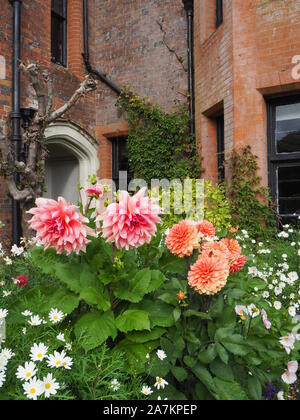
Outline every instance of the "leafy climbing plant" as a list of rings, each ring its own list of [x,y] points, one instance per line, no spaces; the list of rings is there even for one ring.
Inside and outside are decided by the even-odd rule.
[[[145,179],[149,185],[152,179],[185,179],[187,175],[191,178],[198,178],[201,172],[200,164],[197,152],[195,136],[189,134],[189,126],[190,118],[187,105],[177,105],[173,113],[167,113],[159,106],[150,104],[148,98],[144,99],[133,93],[129,87],[126,87],[119,97],[117,105],[120,111],[124,112],[129,125],[128,146],[128,151],[130,159],[131,170],[135,177]]]

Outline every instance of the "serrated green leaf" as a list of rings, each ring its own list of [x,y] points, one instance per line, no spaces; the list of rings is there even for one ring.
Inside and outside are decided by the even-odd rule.
[[[75,325],[74,330],[76,338],[85,351],[89,351],[99,346],[104,343],[110,337],[113,339],[115,339],[117,335],[117,329],[115,325],[114,314],[110,311],[103,313],[97,311],[85,314],[79,318]]]
[[[135,331],[150,330],[150,323],[149,316],[148,312],[140,310],[128,310],[119,315],[119,316],[116,320],[116,325],[118,329],[122,332],[127,333],[131,331]]]
[[[133,332],[127,335],[127,339],[133,342],[138,343],[145,343],[149,341],[153,341],[158,339],[166,333],[167,331],[166,329],[159,327],[155,327],[153,330],[149,331]]]
[[[117,298],[128,301],[134,303],[139,303],[143,298],[147,294],[150,287],[151,277],[151,272],[149,268],[147,268],[138,272],[133,278],[126,281],[119,282],[114,289],[114,293]]]

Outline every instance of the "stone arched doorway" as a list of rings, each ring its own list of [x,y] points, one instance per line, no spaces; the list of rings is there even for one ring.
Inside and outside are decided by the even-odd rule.
[[[61,122],[61,123],[54,124],[47,128],[45,135],[49,153],[46,163],[46,191],[44,197],[56,199],[61,196],[76,204],[79,198],[77,187],[79,183],[85,187],[87,184],[88,175],[96,174],[99,168],[99,162],[97,156],[97,145],[74,126],[71,124]]]

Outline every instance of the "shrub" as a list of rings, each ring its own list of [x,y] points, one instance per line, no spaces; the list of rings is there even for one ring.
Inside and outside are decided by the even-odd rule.
[[[229,199],[231,213],[235,224],[240,226],[243,229],[247,229],[253,236],[260,237],[266,237],[269,235],[274,235],[276,231],[276,215],[274,210],[274,206],[270,198],[268,189],[261,187],[261,179],[257,174],[258,169],[257,156],[253,156],[250,145],[239,150],[234,150],[227,161],[227,165],[230,175],[230,180],[227,186],[227,195]]]

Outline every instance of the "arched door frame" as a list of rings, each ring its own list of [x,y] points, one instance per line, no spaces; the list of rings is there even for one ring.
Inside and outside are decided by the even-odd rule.
[[[99,169],[98,151],[96,143],[93,144],[88,138],[89,137],[83,135],[75,126],[69,123],[59,122],[49,126],[45,131],[46,144],[58,144],[64,147],[78,159],[79,163],[79,182],[84,187],[88,187],[88,178],[90,175],[97,174]]]

